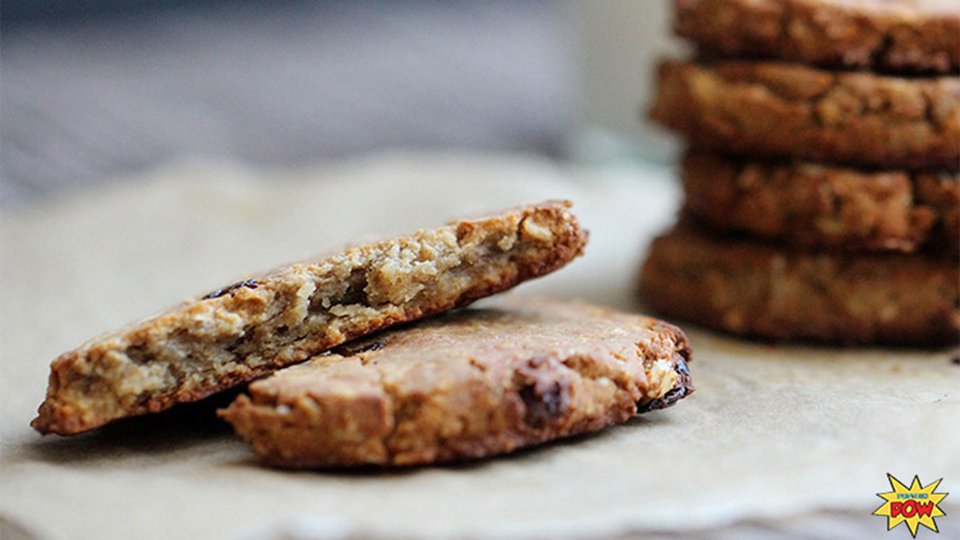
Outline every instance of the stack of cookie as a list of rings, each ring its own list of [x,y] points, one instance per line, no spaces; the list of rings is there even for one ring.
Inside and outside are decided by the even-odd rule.
[[[317,467],[427,464],[485,457],[571,435],[597,431],[639,413],[670,406],[693,390],[688,369],[690,349],[680,329],[653,319],[582,304],[543,299],[513,298],[416,323],[559,269],[582,253],[588,238],[567,202],[545,202],[360,246],[251,277],[187,301],[167,311],[91,341],[62,355],[52,363],[47,394],[32,425],[40,432],[73,436],[128,417],[154,413],[266,376],[219,413],[249,442],[265,464],[287,467]]]
[[[654,242],[640,278],[643,297],[659,311],[740,335],[839,343],[929,345],[956,344],[960,338],[960,267],[960,181],[960,9],[952,2],[821,0],[675,0],[675,31],[698,45],[699,55],[695,61],[666,61],[661,64],[651,118],[684,136],[690,146],[681,164],[685,201],[679,225]]]

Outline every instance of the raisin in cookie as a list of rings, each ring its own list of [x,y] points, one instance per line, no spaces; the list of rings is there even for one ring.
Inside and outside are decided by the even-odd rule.
[[[32,425],[41,433],[76,434],[124,417],[160,411],[180,402],[193,401],[245,382],[376,330],[461,306],[562,267],[583,252],[587,237],[566,202],[550,202],[511,210],[485,218],[456,221],[450,225],[376,243],[346,249],[334,255],[307,262],[293,264],[187,301],[161,314],[96,339],[60,356],[52,363],[47,394]]]
[[[624,422],[638,412],[670,406],[693,390],[687,366],[691,352],[684,334],[676,327],[653,319],[581,304],[511,296],[483,309],[473,308],[374,336],[256,382],[221,413],[265,464],[284,467],[395,466],[457,461],[495,455]]]
[[[642,270],[640,288],[644,301],[661,313],[741,335],[773,339],[792,339],[851,344],[885,344],[930,346],[960,343],[960,268],[955,260],[898,254],[847,254],[794,251],[751,240],[714,237],[683,223],[678,228],[654,240]]]

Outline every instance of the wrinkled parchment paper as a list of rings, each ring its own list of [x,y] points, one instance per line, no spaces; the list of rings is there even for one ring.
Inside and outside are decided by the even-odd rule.
[[[398,233],[483,211],[548,198],[570,198],[591,234],[587,255],[559,273],[520,287],[512,294],[552,294],[637,310],[632,293],[633,277],[648,239],[671,222],[680,196],[668,170],[655,168],[575,168],[511,156],[394,154],[296,172],[255,171],[227,164],[183,163],[96,192],[3,216],[0,254],[2,457],[0,465],[0,513],[4,538],[195,538],[618,537],[705,535],[721,538],[781,537],[908,537],[904,526],[886,534],[884,518],[869,515],[882,502],[874,493],[888,490],[887,471],[907,482],[917,473],[924,483],[943,477],[945,517],[938,519],[943,538],[960,536],[960,366],[950,361],[957,351],[849,350],[743,342],[685,325],[696,352],[692,370],[698,392],[671,409],[649,414],[602,433],[471,465],[390,472],[284,472],[257,467],[249,450],[212,416],[213,405],[190,406],[159,417],[129,421],[77,438],[40,437],[27,426],[42,398],[50,359],[89,337],[165,307],[190,294],[216,289],[241,275],[332,248],[357,237]]]

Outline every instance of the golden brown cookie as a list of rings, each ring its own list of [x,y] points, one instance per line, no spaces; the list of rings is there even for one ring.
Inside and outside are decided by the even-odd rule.
[[[693,41],[706,53],[769,58],[822,66],[904,72],[955,73],[960,69],[960,9],[954,0],[676,0],[674,28],[677,34]]]
[[[793,251],[751,240],[716,238],[686,224],[654,240],[642,270],[640,287],[643,300],[658,312],[736,334],[772,339],[793,339],[850,344],[886,344],[928,346],[960,344],[960,267],[955,259],[930,258],[917,255],[889,254],[837,254]]]
[[[954,172],[911,172],[900,170],[873,171],[823,165],[810,162],[758,161],[728,157],[706,151],[690,150],[683,159],[681,175],[685,193],[684,214],[714,229],[745,233],[805,248],[824,248],[851,251],[867,250],[912,252],[922,249],[928,252],[957,256],[957,239],[960,235],[957,217],[960,212],[960,175]]]
[[[670,406],[693,390],[686,364],[691,354],[684,334],[674,326],[652,319],[583,304],[510,296],[482,309],[472,308],[380,334],[257,381],[221,413],[265,464],[287,467],[329,467],[371,465],[414,465],[474,459],[508,452],[563,437],[595,431],[623,422],[638,412]]]
[[[683,135],[693,145],[753,158],[789,158],[882,168],[928,169],[942,168],[952,170],[960,169],[960,77],[908,78],[884,76],[864,72],[839,73],[792,64],[730,60],[704,63],[670,61],[661,63],[656,97],[650,113],[653,119]]]
[[[41,433],[76,434],[120,418],[160,411],[177,403],[193,401],[260,376],[376,330],[458,307],[560,268],[582,253],[587,237],[566,202],[546,202],[478,219],[461,220],[443,227],[344,250],[332,256],[290,265],[234,284],[185,302],[159,315],[98,338],[60,356],[52,363],[47,396],[32,424]]]

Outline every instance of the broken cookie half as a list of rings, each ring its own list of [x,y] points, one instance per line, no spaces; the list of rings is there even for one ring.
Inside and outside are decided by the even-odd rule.
[[[266,464],[284,467],[395,466],[457,461],[490,456],[624,422],[637,413],[669,406],[693,391],[687,364],[692,353],[682,330],[658,320],[576,303],[508,296],[483,309],[472,308],[370,337],[253,383],[248,391],[220,413]]]
[[[560,268],[582,253],[587,237],[566,202],[550,202],[514,209],[485,218],[458,221],[436,229],[423,230],[402,237],[347,249],[331,256],[287,266],[185,302],[163,313],[94,340],[61,356],[52,363],[48,391],[32,427],[43,433],[76,434],[125,417],[160,411],[182,402],[194,401],[300,361],[348,341],[390,326],[455,308]]]

